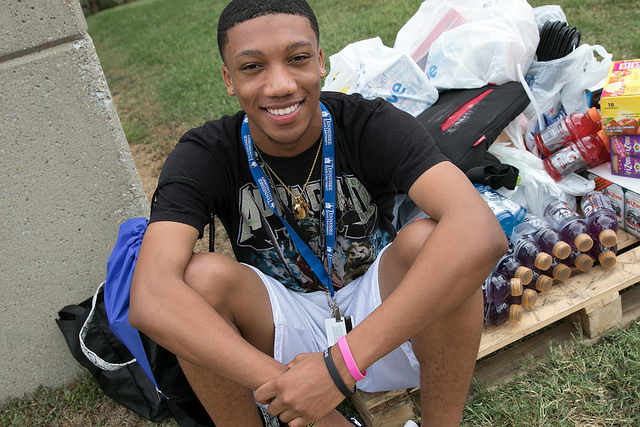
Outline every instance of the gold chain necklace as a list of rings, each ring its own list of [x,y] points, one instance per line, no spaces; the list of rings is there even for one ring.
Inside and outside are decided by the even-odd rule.
[[[309,203],[305,202],[302,196],[304,193],[314,170],[322,145],[320,141],[311,169],[304,185],[298,197],[294,194],[269,165],[263,157],[262,160],[268,169],[279,182],[280,182],[293,198],[293,213],[295,218],[299,220],[307,217],[309,213]]]

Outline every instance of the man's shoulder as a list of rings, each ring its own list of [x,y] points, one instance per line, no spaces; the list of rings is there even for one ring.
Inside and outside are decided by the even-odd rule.
[[[208,121],[200,126],[193,128],[188,131],[180,138],[179,142],[191,141],[200,142],[206,142],[210,143],[216,141],[220,141],[235,142],[239,134],[241,124],[245,114],[242,110],[232,115],[224,115],[217,119]]]

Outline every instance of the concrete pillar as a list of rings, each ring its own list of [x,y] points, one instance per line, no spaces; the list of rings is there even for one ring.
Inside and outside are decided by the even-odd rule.
[[[77,377],[83,370],[72,357],[55,322],[57,311],[65,305],[79,302],[90,296],[106,275],[106,261],[114,244],[119,224],[129,217],[148,215],[148,204],[92,42],[86,31],[86,23],[78,0],[0,0],[0,157],[0,376],[0,401],[30,393],[40,385],[57,386]]]

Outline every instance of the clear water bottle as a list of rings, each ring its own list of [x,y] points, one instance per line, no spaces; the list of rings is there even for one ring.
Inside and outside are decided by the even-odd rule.
[[[569,204],[564,201],[558,199],[554,199],[547,204],[544,209],[544,217],[549,219],[563,241],[566,241],[576,248],[583,252],[588,251],[593,245],[593,240],[589,234],[586,220],[579,215]]]
[[[509,237],[516,225],[522,222],[526,213],[526,209],[518,204],[500,194],[488,186],[480,184],[475,184],[473,185],[488,205],[500,223],[506,235]]]
[[[591,191],[583,196],[581,200],[580,205],[586,221],[589,233],[594,240],[598,240],[600,244],[606,247],[611,247],[617,244],[618,220],[617,216],[607,196],[600,191]]]

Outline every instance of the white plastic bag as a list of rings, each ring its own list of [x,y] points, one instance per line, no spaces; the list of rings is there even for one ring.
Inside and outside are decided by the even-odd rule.
[[[539,40],[539,34],[532,7],[524,0],[487,0],[478,2],[484,6],[475,12],[469,22],[443,32],[431,45],[426,64],[426,72],[432,82],[438,89],[469,88],[481,87],[489,83],[500,84],[518,80],[517,68],[519,64],[523,70],[527,70],[533,60]]]
[[[453,1],[431,0],[424,0],[418,10],[405,24],[398,33],[393,47],[406,53],[413,58],[420,68],[424,71],[431,44],[444,32],[469,21],[475,12],[482,7],[482,2],[477,0],[459,0]]]
[[[565,201],[575,208],[576,204],[576,196],[581,196],[594,189],[595,185],[594,181],[586,179],[574,173],[570,174],[559,182],[555,182],[544,169],[541,159],[527,151],[516,148],[507,143],[494,142],[488,151],[496,156],[502,163],[512,165],[519,169],[520,183],[514,191],[509,191],[503,188],[498,192],[524,207],[535,216],[543,216],[545,203],[549,198],[557,198]]]
[[[561,6],[557,5],[545,5],[543,6],[535,7],[533,10],[537,25],[539,30],[541,30],[546,22],[553,22],[558,21],[563,22],[567,22],[566,16],[562,10]]]
[[[588,110],[587,100],[585,91],[600,82],[604,83],[611,63],[611,56],[603,46],[582,44],[572,52],[564,57],[548,61],[534,61],[526,74],[527,83],[540,110],[552,119],[557,116],[562,105],[568,114],[577,111],[583,112]],[[524,113],[530,119],[536,116],[533,105],[529,105]],[[594,53],[603,59],[598,60]]]
[[[376,37],[350,44],[336,54],[330,57],[330,73],[326,80],[323,90],[343,92],[348,94],[356,92],[368,99],[380,97],[388,101],[397,107],[415,116],[421,113],[438,100],[438,93],[436,89],[419,67],[407,54],[398,50],[384,46],[380,38]]]

